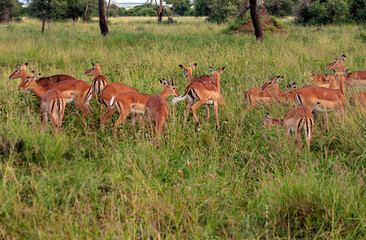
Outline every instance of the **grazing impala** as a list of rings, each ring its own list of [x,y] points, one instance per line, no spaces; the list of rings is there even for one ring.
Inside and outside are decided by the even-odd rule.
[[[345,77],[345,83],[350,86],[355,86],[366,87],[366,71],[352,71],[354,72],[349,72]],[[343,55],[338,59],[334,60],[328,67],[330,69],[338,68],[338,72],[345,72],[343,62],[347,56]]]
[[[64,96],[61,91],[55,89],[51,89],[44,93],[41,98],[41,102],[40,106],[41,112],[41,120],[43,127],[43,131],[45,131],[47,126],[48,118],[50,118],[54,128],[54,132],[56,133],[59,131],[61,131],[61,127],[65,109],[66,101],[65,97]]]
[[[199,130],[199,122],[198,118],[196,114],[196,109],[205,104],[213,104],[215,109],[216,123],[217,127],[219,130],[218,107],[218,103],[224,104],[222,96],[220,92],[220,74],[224,72],[225,66],[219,70],[215,72],[211,67],[210,70],[213,78],[213,83],[206,81],[199,81],[193,82],[189,85],[187,87],[184,94],[180,96],[173,99],[173,104],[174,104],[187,98],[188,97],[190,102],[192,102],[194,98],[198,102],[192,106],[191,109],[193,113],[196,122],[197,130]]]
[[[45,87],[53,83],[59,82],[67,80],[76,80],[76,79],[68,75],[60,74],[62,75],[55,75],[48,77],[43,77],[36,80],[36,82],[39,86],[44,87]],[[26,69],[29,63],[25,63],[25,64],[21,66],[19,64],[16,69],[9,77],[9,79],[13,79],[22,78],[20,79],[24,82],[28,75],[27,76]]]
[[[84,72],[84,75],[87,76],[95,76],[91,83],[93,90],[94,93],[99,97],[100,94],[107,84],[107,79],[106,77],[101,75],[101,70],[98,62],[94,63],[96,64],[92,63],[92,68]]]
[[[168,105],[165,100],[161,95],[152,95],[147,101],[145,105],[145,114],[148,118],[148,122],[153,123],[155,127],[154,130],[158,137],[162,131],[164,136],[166,125],[166,121],[168,117],[169,108]],[[165,86],[170,84],[168,80],[167,82],[164,80],[160,82]],[[179,96],[178,92],[177,92],[173,95],[178,96]],[[173,86],[173,81],[172,84]]]
[[[70,80],[54,83],[46,87],[40,87],[33,78],[28,77],[18,86],[18,90],[27,90],[31,91],[40,98],[50,89],[56,89],[63,93],[66,99],[66,103],[75,102],[75,104],[81,111],[85,117],[88,113],[88,112],[92,113],[89,103],[91,99],[92,95],[92,89],[90,85],[84,81],[80,80]]]
[[[297,141],[300,145],[300,148],[302,148],[301,135],[300,137],[301,128],[303,128],[305,133],[307,144],[308,151],[310,152],[310,146],[311,142],[314,123],[313,116],[310,109],[306,107],[301,106],[292,109],[288,111],[285,115],[283,119],[278,119],[270,118],[267,112],[265,116],[263,124],[265,129],[267,129],[272,126],[284,126],[286,133],[286,140],[290,145],[290,137],[291,133],[295,133],[295,144]]]
[[[115,123],[113,127],[114,128],[113,133],[114,138],[117,132],[117,127],[123,122],[124,122],[127,117],[130,113],[141,114],[139,115],[145,114],[145,106],[146,102],[150,99],[151,95],[147,94],[143,94],[134,92],[128,92],[117,95],[118,96],[113,96],[110,102],[110,107],[116,110],[119,115],[118,119]],[[180,96],[176,89],[173,83],[171,83],[164,79],[159,81],[165,86],[164,90],[160,94],[160,98],[165,101],[165,100],[169,95]]]
[[[115,108],[111,108],[109,104],[112,98],[117,96],[123,93],[129,92],[133,92],[138,93],[138,91],[137,90],[122,83],[118,83],[114,82],[113,83],[109,83],[103,90],[99,96],[99,102],[107,108],[107,110],[105,114],[101,117],[100,122],[100,127],[103,128],[105,124],[105,123],[111,115],[115,112]]]
[[[212,77],[208,75],[205,75],[198,77],[193,78],[192,74],[192,70],[196,68],[197,67],[197,63],[195,63],[190,67],[186,67],[182,65],[179,65],[180,68],[184,70],[184,78],[186,78],[187,77],[189,81],[189,84],[196,81],[207,81],[212,83]],[[194,103],[194,98],[188,98],[186,102],[186,112],[185,110],[184,118],[187,119],[187,117],[191,108],[191,107]],[[206,105],[206,114],[208,120],[210,116],[209,108],[209,105]]]

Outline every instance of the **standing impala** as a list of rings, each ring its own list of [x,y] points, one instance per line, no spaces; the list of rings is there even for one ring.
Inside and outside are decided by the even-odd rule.
[[[62,120],[63,120],[66,102],[66,100],[64,96],[61,91],[54,89],[50,89],[42,95],[41,100],[40,108],[41,110],[41,120],[43,127],[43,131],[45,131],[47,126],[48,118],[50,118],[54,128],[54,132],[56,133],[61,130]]]
[[[304,129],[307,145],[308,150],[310,153],[310,146],[311,142],[314,123],[313,116],[310,109],[306,107],[301,106],[292,109],[288,111],[285,115],[283,119],[275,119],[270,117],[266,112],[263,124],[265,129],[267,129],[272,126],[284,126],[286,133],[286,140],[290,145],[290,137],[291,133],[295,133],[295,144],[297,141],[300,145],[300,149],[302,146],[300,133],[302,128]]]
[[[89,103],[91,99],[92,95],[92,89],[90,85],[84,81],[80,80],[70,80],[54,83],[46,87],[40,87],[33,78],[28,77],[18,86],[18,90],[27,90],[31,91],[40,98],[50,89],[54,89],[58,90],[64,94],[66,101],[66,103],[75,102],[75,104],[81,111],[85,117],[88,113],[88,112],[92,113]]]
[[[37,84],[42,87],[45,87],[53,83],[59,82],[67,80],[76,80],[76,79],[68,75],[60,74],[62,75],[55,75],[48,77],[43,77],[36,80]],[[26,69],[28,65],[28,63],[25,63],[25,64],[21,66],[19,64],[16,69],[9,77],[9,79],[13,79],[22,78],[20,79],[24,82],[28,75],[26,72]]]
[[[119,115],[118,119],[113,126],[114,130],[113,136],[115,137],[117,133],[117,128],[121,123],[125,121],[126,117],[131,113],[139,114],[141,115],[145,114],[145,106],[146,102],[150,99],[151,95],[147,94],[143,94],[134,92],[126,92],[128,93],[123,93],[117,96],[112,98],[110,102],[110,106],[113,110],[115,108]],[[176,89],[173,83],[171,83],[164,79],[159,81],[165,86],[164,90],[160,94],[160,98],[165,101],[165,100],[169,95],[180,96]]]
[[[184,78],[188,77],[189,83],[187,84],[191,84],[192,82],[199,81],[205,81],[213,83],[212,82],[212,77],[208,75],[204,75],[199,77],[195,77],[193,78],[192,74],[192,70],[196,68],[197,67],[197,63],[195,63],[190,67],[186,67],[183,65],[179,65],[180,68],[184,70]],[[186,102],[186,110],[184,115],[185,121],[187,118],[192,105],[194,104],[194,98],[188,98]],[[208,120],[210,116],[209,108],[209,105],[206,105],[206,114]]]
[[[328,75],[324,73],[325,74],[312,74],[310,78],[314,84],[315,86],[320,87],[331,88],[330,86],[330,82],[333,78],[334,80],[334,76]],[[346,57],[347,56],[343,55],[338,59],[334,60],[333,62],[329,64],[327,68],[330,69],[332,69],[337,68],[339,72],[344,72],[343,62],[340,66],[339,62],[340,63],[344,61],[344,60]]]
[[[352,71],[354,72],[349,72],[345,77],[345,83],[350,86],[355,86],[366,87],[366,71]],[[330,64],[328,66],[329,70],[330,69],[338,68],[338,72],[348,72],[344,70],[343,60],[344,61],[346,57],[347,56],[343,55],[341,57],[335,60]]]
[[[218,103],[224,104],[222,96],[220,92],[220,74],[224,72],[225,66],[219,70],[215,72],[211,67],[210,70],[212,74],[213,83],[205,81],[199,81],[193,82],[189,85],[187,87],[184,94],[180,96],[173,99],[173,104],[174,104],[187,98],[197,100],[197,103],[192,106],[191,109],[193,113],[196,122],[197,130],[198,132],[199,128],[199,122],[198,118],[196,114],[196,109],[205,104],[213,104],[215,109],[216,123],[217,127],[219,130],[218,107]]]
[[[106,86],[108,82],[107,83],[107,79],[105,76],[101,75],[101,70],[98,62],[94,63],[96,64],[92,63],[92,68],[84,72],[84,75],[87,76],[95,76],[93,80],[92,81],[92,85],[93,91],[99,98],[99,96],[102,91]]]
[[[133,92],[138,93],[138,91],[137,90],[122,83],[118,83],[114,82],[113,83],[109,83],[103,90],[99,96],[99,102],[107,108],[107,110],[105,114],[101,117],[100,122],[100,127],[103,128],[105,124],[105,123],[111,115],[115,112],[115,108],[111,108],[110,104],[109,104],[112,99],[119,95],[123,93],[129,92]]]

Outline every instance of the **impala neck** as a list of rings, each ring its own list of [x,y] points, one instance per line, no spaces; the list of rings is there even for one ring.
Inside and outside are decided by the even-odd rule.
[[[220,74],[217,73],[212,76],[212,80],[214,84],[217,88],[218,92],[220,92]]]
[[[329,89],[335,89],[336,88],[336,84],[335,77],[332,77],[330,78]]]
[[[272,118],[271,121],[272,119],[271,126],[277,126],[278,127],[283,126],[283,119],[279,118],[281,119],[278,119]]]
[[[191,67],[189,70],[188,68],[188,74],[189,84],[191,84],[193,80],[192,71]]]
[[[278,84],[277,83],[273,85],[273,89],[272,90],[277,100],[281,102],[286,102],[291,103],[293,100],[293,98],[297,90],[292,90],[288,92],[282,92],[279,88]]]
[[[342,94],[345,95],[345,91],[346,89],[344,79],[345,77],[343,76],[341,77],[340,76],[339,88]],[[343,75],[344,74],[344,72],[340,73]]]
[[[26,77],[27,79],[27,74],[25,70],[21,70],[20,75],[21,80],[24,81],[25,81]]]
[[[345,73],[344,64],[343,66],[343,61],[341,62],[340,63],[338,70],[338,71],[343,73],[344,71]]]
[[[163,88],[165,89],[159,94],[162,99],[164,100],[170,95],[171,95],[168,90],[167,88]]]
[[[48,90],[50,89],[47,87],[40,87],[35,81],[30,88],[30,92],[31,90],[37,97],[41,98],[44,93]]]
[[[101,74],[101,69],[99,67],[96,71],[95,77],[96,76],[100,76]]]

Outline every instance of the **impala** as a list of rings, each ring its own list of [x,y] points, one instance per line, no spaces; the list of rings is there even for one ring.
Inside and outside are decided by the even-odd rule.
[[[87,76],[95,76],[91,83],[93,90],[94,93],[99,97],[99,96],[102,91],[106,86],[108,82],[107,83],[107,79],[105,76],[101,75],[101,70],[98,62],[95,63],[95,65],[92,61],[92,68],[84,72],[84,75]]]
[[[118,83],[114,82],[113,83],[109,83],[103,90],[99,96],[99,102],[107,108],[107,110],[105,114],[101,117],[100,122],[100,127],[103,128],[105,124],[105,123],[111,115],[115,112],[115,108],[111,108],[109,102],[110,104],[111,99],[123,93],[129,92],[133,92],[138,93],[138,91],[137,90],[122,83]]]
[[[123,122],[124,122],[127,117],[130,113],[140,114],[141,115],[145,114],[145,106],[146,102],[150,99],[151,95],[147,94],[143,94],[134,92],[126,92],[113,97],[110,101],[110,107],[116,110],[119,115],[118,119],[113,126],[114,130],[113,131],[113,136],[115,137],[117,133],[117,127]],[[162,100],[165,100],[169,95],[180,96],[176,89],[173,83],[171,83],[164,79],[159,81],[165,86],[163,91],[159,95]]]
[[[173,99],[173,104],[174,104],[187,98],[188,97],[190,102],[192,102],[194,98],[198,102],[192,106],[191,109],[196,122],[197,130],[199,130],[199,122],[198,118],[196,114],[196,109],[205,104],[213,104],[215,112],[217,129],[219,129],[218,108],[218,103],[224,104],[222,96],[220,92],[220,74],[224,72],[225,66],[219,70],[215,72],[211,67],[210,70],[212,74],[213,83],[206,81],[199,81],[193,82],[185,88],[185,93],[181,96],[177,97]]]
[[[360,106],[365,108],[366,106],[366,92],[361,92],[354,94],[350,99],[350,104],[355,107],[359,105]]]
[[[193,78],[192,74],[192,70],[196,68],[197,67],[197,63],[195,63],[190,67],[186,67],[182,65],[179,65],[180,68],[184,70],[184,76],[182,77],[186,78],[187,77],[189,81],[189,84],[196,81],[207,81],[212,83],[212,77],[208,75],[205,75],[198,77]],[[185,121],[187,118],[192,105],[194,104],[194,98],[188,98],[186,102],[186,110],[184,116]],[[208,120],[210,116],[209,108],[209,105],[206,105],[206,114]]]
[[[280,91],[278,84],[283,78],[284,77],[278,76],[265,83],[260,89],[264,92],[269,92],[271,93],[270,97],[272,98],[272,103],[275,100],[280,103],[287,103],[291,105],[293,105],[294,101],[294,96],[298,89],[296,83],[294,83],[294,85],[293,89],[287,92],[284,92]]]
[[[350,86],[355,86],[366,87],[366,71],[352,71],[354,72],[349,72],[345,77],[345,83]],[[338,59],[334,60],[328,67],[330,69],[338,68],[338,72],[345,72],[343,62],[347,56],[343,55]]]
[[[51,89],[44,93],[41,98],[40,108],[41,110],[41,120],[43,127],[43,131],[45,131],[47,126],[48,118],[50,118],[54,128],[54,132],[56,133],[61,130],[62,120],[63,120],[66,102],[66,100],[64,96],[61,91],[55,89]]]
[[[153,123],[155,127],[154,130],[158,137],[162,131],[164,136],[166,125],[166,121],[168,117],[169,108],[168,105],[165,100],[161,95],[152,95],[147,101],[145,105],[145,114],[148,118],[148,122]],[[169,85],[169,81],[165,82],[164,83],[164,80],[160,82],[165,86]],[[178,92],[177,92],[173,94],[176,96],[179,96]],[[173,81],[172,83],[171,85],[173,85]]]
[[[50,89],[56,89],[63,93],[65,97],[67,103],[75,102],[75,104],[81,111],[85,117],[88,113],[88,112],[92,113],[89,103],[91,99],[92,95],[92,89],[90,85],[84,81],[80,80],[68,80],[52,84],[46,87],[42,87],[37,84],[34,78],[28,77],[18,86],[18,90],[28,90],[32,92],[40,98]],[[40,74],[36,75],[39,76]]]
[[[67,80],[76,80],[76,79],[68,75],[60,74],[62,75],[55,75],[48,77],[43,77],[36,80],[39,86],[44,87],[45,87],[53,83],[59,82]],[[13,79],[22,78],[20,79],[24,82],[27,77],[26,69],[28,65],[28,63],[25,63],[25,64],[21,66],[19,64],[16,69],[9,77],[9,79]]]
[[[314,125],[314,121],[313,116],[310,109],[306,107],[301,106],[292,109],[288,111],[285,115],[283,119],[275,119],[270,117],[266,112],[263,124],[265,129],[267,129],[272,126],[284,126],[286,133],[286,140],[290,145],[290,137],[291,133],[295,133],[295,138],[294,143],[298,142],[300,144],[300,148],[302,148],[301,135],[300,137],[301,128],[303,128],[305,133],[307,144],[308,151],[310,152],[310,147],[312,136],[313,129]]]

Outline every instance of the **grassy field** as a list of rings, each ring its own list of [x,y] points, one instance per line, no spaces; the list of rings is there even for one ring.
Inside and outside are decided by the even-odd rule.
[[[210,24],[199,18],[178,18],[176,25],[157,24],[155,18],[111,18],[110,35],[101,38],[98,23],[52,23],[42,36],[40,22],[27,19],[21,23],[0,25],[0,160],[0,239],[183,239],[244,239],[302,238],[311,239],[366,239],[366,189],[365,185],[366,147],[366,126],[365,113],[348,105],[343,126],[336,115],[330,114],[329,130],[323,130],[321,123],[317,121],[310,154],[286,143],[284,129],[274,128],[266,131],[261,127],[265,112],[275,117],[283,116],[290,107],[281,105],[261,106],[245,115],[244,91],[262,85],[265,81],[278,75],[285,76],[280,86],[284,90],[288,83],[296,82],[302,87],[307,77],[313,73],[327,72],[326,65],[344,53],[347,57],[344,65],[351,70],[366,70],[366,27],[356,26],[301,27],[285,23],[286,34],[266,33],[264,42],[257,42],[253,36],[230,36],[221,33],[226,26]],[[173,79],[181,95],[187,83],[178,64],[189,65],[198,63],[194,76],[209,74],[209,67],[216,69],[227,66],[221,77],[221,90],[227,105],[219,109],[221,128],[216,131],[214,116],[206,123],[204,108],[200,108],[201,132],[195,133],[193,117],[189,117],[188,128],[183,129],[184,101],[173,107],[169,98],[170,112],[167,131],[169,136],[161,142],[159,147],[147,137],[149,131],[138,126],[132,127],[129,121],[121,125],[117,139],[112,139],[112,123],[118,118],[109,119],[104,130],[99,130],[99,119],[105,110],[93,98],[91,102],[94,115],[85,119],[73,105],[67,107],[61,134],[55,136],[50,125],[46,133],[41,133],[39,101],[33,94],[16,90],[21,80],[7,80],[18,64],[29,63],[28,71],[34,70],[45,76],[63,73],[91,83],[92,78],[84,77],[83,72],[91,67],[91,61],[99,61],[103,74],[112,82],[123,82],[145,93],[158,94],[163,89],[157,78]],[[351,94],[348,88],[346,93],[348,100]]]

